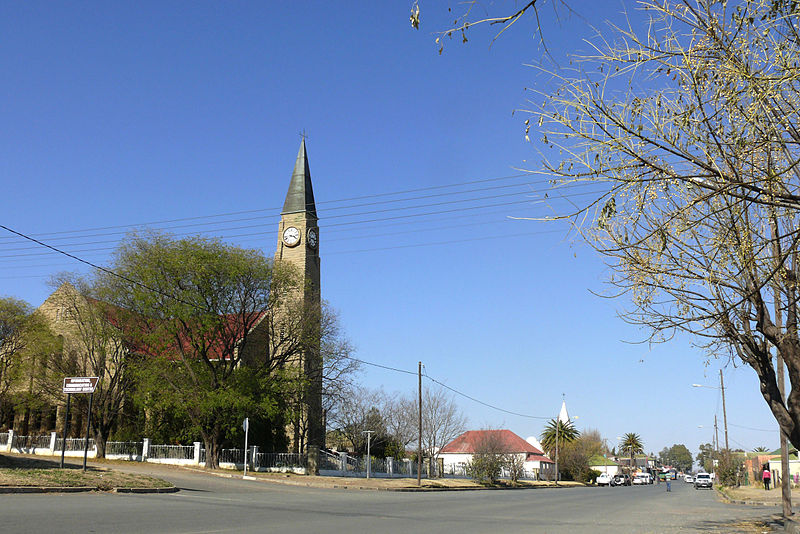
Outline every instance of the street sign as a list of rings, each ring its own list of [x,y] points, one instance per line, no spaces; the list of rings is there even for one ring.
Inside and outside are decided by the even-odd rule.
[[[242,427],[245,432],[248,432],[249,428],[249,418],[246,417],[243,422],[243,423]]]
[[[99,381],[99,377],[65,377],[64,380],[62,392],[67,394],[80,393],[94,393],[97,385]]]

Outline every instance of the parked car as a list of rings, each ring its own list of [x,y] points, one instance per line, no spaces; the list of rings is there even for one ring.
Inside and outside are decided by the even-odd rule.
[[[651,483],[651,475],[648,473],[640,473],[636,474],[631,484],[638,485],[646,485]]]
[[[713,485],[713,480],[710,474],[706,473],[698,473],[694,478],[694,486],[696,490],[702,487],[712,489]]]
[[[694,481],[694,477],[690,474],[685,474],[684,477],[684,481],[687,483],[693,483]]]
[[[617,486],[631,486],[631,480],[630,475],[626,474],[619,474],[614,476],[612,481],[612,485]]]
[[[612,485],[612,482],[613,478],[610,474],[606,473],[602,473],[597,477],[596,482],[598,486],[608,486]]]

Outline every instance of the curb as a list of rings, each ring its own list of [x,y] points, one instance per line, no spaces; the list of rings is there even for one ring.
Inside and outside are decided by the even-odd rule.
[[[171,486],[173,487],[157,488],[115,488],[111,491],[114,493],[130,493],[134,494],[171,493],[175,493],[179,491],[179,487]]]
[[[92,487],[85,486],[81,487],[54,487],[32,486],[5,486],[0,488],[0,494],[31,493],[75,493],[82,492],[97,491],[97,487],[92,486]]]
[[[43,493],[76,493],[98,491],[116,493],[135,493],[139,494],[156,493],[174,493],[180,490],[176,487],[158,488],[113,488],[109,490],[102,490],[95,486],[63,487],[26,486],[5,486],[0,488],[0,494],[20,494]]]

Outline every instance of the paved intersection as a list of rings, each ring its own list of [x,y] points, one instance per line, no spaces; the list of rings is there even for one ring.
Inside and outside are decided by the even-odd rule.
[[[724,532],[735,534],[737,521],[747,518],[768,518],[778,512],[777,508],[728,505],[717,501],[714,491],[697,491],[689,484],[674,482],[672,493],[666,493],[664,484],[639,487],[407,493],[306,488],[214,476],[158,466],[142,465],[134,468],[171,480],[182,489],[179,493],[163,495],[122,495],[101,493],[52,495],[9,495],[0,497],[4,532],[162,532],[166,533],[257,532],[299,533],[303,532],[472,533],[559,533],[563,532],[620,533]]]

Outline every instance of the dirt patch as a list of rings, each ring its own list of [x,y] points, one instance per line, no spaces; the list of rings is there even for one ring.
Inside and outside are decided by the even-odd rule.
[[[719,488],[722,493],[732,500],[755,503],[772,504],[778,506],[782,502],[781,489],[772,489],[766,492],[763,487],[753,486],[741,486],[737,488]],[[792,503],[794,507],[800,505],[800,491],[796,487],[792,492]]]
[[[144,475],[118,472],[107,468],[90,467],[84,472],[80,466],[67,465],[61,470],[59,461],[34,458],[15,457],[0,454],[0,487],[91,487],[101,490],[106,491],[118,488],[167,488],[172,487],[171,483],[157,478]]]

